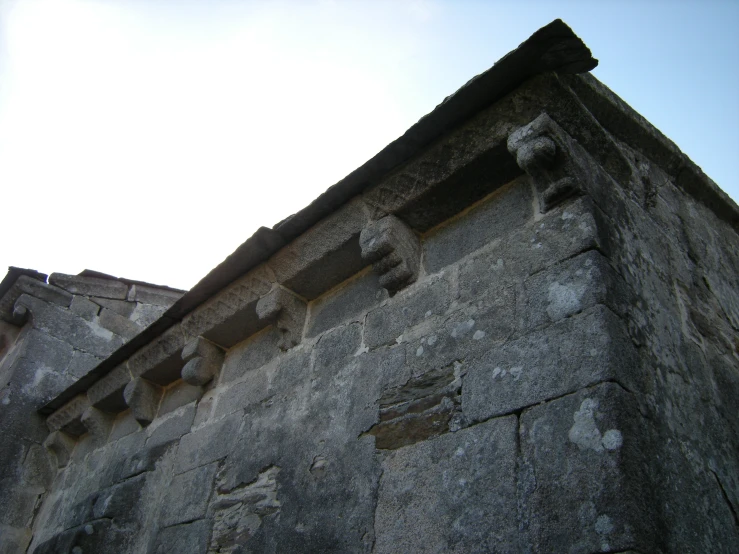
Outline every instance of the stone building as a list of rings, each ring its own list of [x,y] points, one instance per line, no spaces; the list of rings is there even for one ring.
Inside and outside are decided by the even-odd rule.
[[[0,454],[0,552],[48,553],[533,552],[737,552],[739,537],[739,208],[664,136],[588,73],[598,62],[562,21],[554,21],[455,93],[386,148],[298,213],[269,229],[263,227],[187,293],[86,271],[75,277],[12,268],[0,286],[0,355],[2,439]]]

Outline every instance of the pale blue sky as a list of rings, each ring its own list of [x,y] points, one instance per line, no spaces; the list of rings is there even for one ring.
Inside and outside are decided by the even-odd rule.
[[[263,224],[270,226],[296,211],[385,146],[447,96],[551,20],[561,17],[585,41],[601,64],[593,73],[670,138],[734,199],[739,198],[739,184],[735,164],[739,148],[739,1],[639,1],[505,2],[417,0],[404,2],[317,1],[271,2],[131,0],[0,0],[0,177],[6,237],[0,249],[0,267],[13,265],[74,274],[85,268],[188,289]]]

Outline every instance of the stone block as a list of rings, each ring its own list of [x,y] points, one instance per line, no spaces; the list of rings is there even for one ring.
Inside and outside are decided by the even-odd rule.
[[[232,451],[235,445],[234,437],[238,436],[238,432],[241,425],[243,414],[236,413],[223,419],[183,436],[180,442],[175,463],[175,473],[182,473],[189,470],[212,462],[225,457]]]
[[[396,341],[408,329],[435,315],[440,315],[445,313],[450,302],[450,290],[449,283],[443,278],[423,280],[389,300],[382,306],[370,312],[366,318],[365,343],[370,348]]]
[[[606,258],[596,251],[589,251],[556,265],[527,279],[524,283],[526,306],[524,312],[527,322],[526,328],[535,328],[544,326],[581,312],[596,304],[606,304],[617,313],[624,313],[626,304],[624,286]]]
[[[46,448],[37,444],[33,444],[29,448],[23,463],[21,477],[22,482],[36,488],[41,491],[46,491],[51,487],[53,480],[56,475],[57,464]]]
[[[204,516],[213,487],[214,476],[218,465],[213,463],[176,475],[167,489],[167,494],[163,501],[160,522],[161,526],[166,527],[189,521],[197,520]]]
[[[627,335],[623,323],[605,306],[597,306],[577,316],[566,319],[545,329],[533,332],[467,360],[462,395],[463,412],[468,421],[480,421],[498,415],[507,414],[528,406],[604,381],[613,380],[623,383],[630,389],[642,387],[643,378],[640,374],[635,349]]]
[[[67,343],[74,348],[101,357],[106,357],[124,343],[123,339],[93,322],[86,321],[70,311],[48,303],[31,296],[23,294],[16,302],[16,306],[27,308],[33,316],[32,324],[35,329],[42,331]]]
[[[72,357],[67,367],[66,372],[71,376],[78,379],[83,377],[86,375],[102,361],[101,358],[86,353],[79,350],[74,350]]]
[[[130,315],[130,319],[137,325],[142,328],[146,328],[159,319],[168,309],[164,307],[155,305],[136,303],[136,307]]]
[[[615,383],[605,383],[527,410],[522,414],[520,435],[522,460],[519,478],[522,530],[532,552],[619,552],[632,549],[642,552],[658,551],[654,505],[650,500],[655,492],[645,469],[653,451],[649,439],[650,431],[631,395]]]
[[[74,436],[79,436],[85,433],[86,429],[81,422],[81,417],[84,411],[91,405],[86,395],[78,395],[64,405],[49,416],[46,421],[48,426],[51,431],[55,431],[62,430]]]
[[[106,298],[92,297],[89,299],[102,307],[110,310],[122,316],[127,318],[131,317],[134,310],[137,306],[135,302],[130,302],[126,300],[117,300]]]
[[[207,551],[211,528],[210,520],[200,520],[192,522],[165,528],[159,531],[155,550],[155,554],[201,554]]]
[[[462,552],[519,552],[516,487],[517,417],[510,416],[491,420],[476,426],[389,452],[384,460],[375,516],[375,551],[379,553]]]
[[[392,215],[388,215],[378,220],[371,222],[363,229],[360,235],[360,245],[362,252],[362,258],[373,265],[373,271],[379,275],[379,284],[388,291],[391,295],[408,285],[416,281],[420,269],[421,248],[418,236],[403,221]]]
[[[184,291],[175,290],[166,288],[149,286],[138,284],[133,284],[131,288],[135,302],[160,306],[165,308],[169,308],[173,304],[184,294]]]
[[[256,307],[257,315],[261,321],[274,324],[280,334],[280,338],[278,344],[281,350],[285,351],[301,343],[307,308],[305,301],[289,290],[279,285],[275,285],[273,289],[258,301]]]
[[[113,442],[138,431],[142,428],[138,423],[130,410],[126,410],[126,411],[117,415],[115,419],[114,424],[109,437],[109,441]]]
[[[315,355],[314,360],[314,366],[317,372],[324,368],[335,368],[344,364],[346,359],[357,354],[361,346],[362,337],[360,324],[354,323],[333,329],[323,335],[314,347]]]
[[[124,390],[124,398],[138,422],[143,426],[150,424],[156,417],[161,399],[163,395],[163,388],[140,377],[136,377],[127,384]]]
[[[30,528],[20,527],[21,528],[4,525],[0,525],[0,554],[16,554],[20,552],[26,552],[32,537],[32,531]]]
[[[120,281],[112,279],[106,279],[95,277],[66,275],[58,273],[52,273],[49,278],[49,283],[76,295],[90,296],[121,300],[126,300],[128,289],[128,285]]]
[[[184,406],[162,418],[158,418],[147,429],[148,437],[145,444],[149,447],[153,447],[169,443],[178,440],[184,435],[190,432],[194,420],[196,409],[196,405],[194,402]]]
[[[74,296],[69,306],[70,310],[87,321],[93,321],[98,314],[101,308],[99,305],[82,296]]]
[[[275,327],[269,326],[240,344],[231,349],[225,359],[219,380],[220,385],[239,379],[247,373],[266,364],[279,355],[281,351],[278,345],[280,340],[280,333]]]
[[[53,431],[44,442],[44,446],[55,455],[57,462],[57,467],[61,468],[67,465],[72,452],[75,446],[75,442],[74,438],[61,431]]]
[[[158,417],[173,411],[185,405],[198,401],[202,396],[204,391],[203,387],[194,386],[182,381],[173,384],[165,390],[159,408]]]
[[[152,382],[163,386],[177,381],[181,376],[181,371],[184,364],[180,354],[185,344],[185,338],[181,326],[177,324],[168,329],[153,341],[140,349],[129,358],[128,367],[133,377],[141,376]]]
[[[358,272],[368,264],[361,259],[358,237],[368,220],[365,209],[361,201],[353,200],[344,205],[338,210],[320,221],[275,254],[267,263],[273,271],[277,282],[308,300],[314,299]]]
[[[270,370],[269,366],[264,366],[256,370],[251,371],[240,381],[232,384],[224,390],[221,390],[218,395],[214,413],[215,418],[232,413],[263,401],[269,397],[269,376]]]
[[[182,358],[185,364],[182,370],[182,379],[193,386],[202,386],[209,382],[215,376],[222,366],[224,357],[223,351],[221,348],[202,337],[197,337],[186,344],[182,352]]]
[[[306,333],[306,337],[314,337],[327,330],[347,322],[363,320],[363,315],[369,310],[388,297],[387,291],[380,286],[378,275],[371,271],[366,271],[314,301],[310,306],[310,313]]]
[[[527,179],[521,178],[503,186],[479,204],[429,233],[425,238],[423,243],[425,268],[428,273],[435,273],[496,239],[502,239],[521,227],[533,217],[533,199],[530,185]]]
[[[106,375],[91,385],[87,391],[87,396],[90,403],[97,408],[110,413],[120,413],[128,408],[123,395],[124,388],[131,380],[131,375],[128,369],[127,363],[118,366]]]
[[[592,203],[588,198],[579,198],[550,211],[540,219],[528,223],[522,228],[516,229],[503,240],[493,242],[488,246],[461,263],[459,271],[459,299],[464,302],[480,298],[490,288],[520,283],[523,278],[577,254],[600,246],[602,242]]]
[[[120,526],[123,522],[134,520],[140,510],[145,507],[141,506],[146,484],[146,474],[133,477],[99,492],[93,506],[93,515],[95,519],[105,518],[114,519]]]
[[[16,279],[14,286],[19,292],[31,295],[35,297],[50,303],[56,304],[62,307],[69,307],[73,299],[73,295],[59,288],[47,284],[30,276],[22,275]]]
[[[104,443],[107,439],[113,427],[114,417],[110,414],[102,411],[90,405],[83,413],[81,417],[81,422],[87,429],[91,436],[100,444]]]
[[[103,308],[100,313],[98,321],[101,326],[124,338],[128,341],[144,329],[138,325],[129,319],[122,316],[110,310]]]
[[[183,318],[182,323],[183,332],[189,339],[202,336],[223,347],[228,348],[249,337],[264,326],[256,315],[256,304],[260,297],[270,291],[275,278],[267,266],[258,266],[229,285]]]
[[[464,306],[436,324],[424,329],[421,338],[410,337],[405,347],[407,364],[416,375],[432,369],[437,369],[461,360],[463,364],[476,354],[489,349],[495,344],[499,344],[518,333],[517,296],[513,285],[489,289],[482,299]]]

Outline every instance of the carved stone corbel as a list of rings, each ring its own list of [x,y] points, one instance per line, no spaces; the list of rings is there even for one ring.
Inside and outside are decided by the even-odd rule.
[[[52,431],[42,445],[54,454],[57,460],[57,467],[61,468],[66,466],[69,460],[76,443],[74,439],[69,435],[61,431]]]
[[[98,443],[102,443],[106,441],[113,426],[114,416],[104,412],[90,405],[81,416],[81,421],[90,434]]]
[[[222,349],[216,345],[202,337],[197,337],[186,344],[182,351],[182,358],[186,363],[181,372],[182,379],[193,386],[202,386],[211,381],[222,365],[224,358],[224,353]]]
[[[543,214],[567,198],[581,192],[584,188],[582,180],[586,177],[572,150],[573,139],[555,122],[544,112],[530,123],[514,131],[507,140],[508,151],[516,158],[517,163],[532,179],[538,194],[540,210]]]
[[[258,300],[256,307],[257,314],[260,320],[274,324],[280,333],[279,347],[285,351],[300,343],[306,315],[306,302],[289,290],[279,285],[275,285],[269,293]]]
[[[135,418],[141,426],[146,426],[150,424],[156,416],[161,398],[163,393],[163,388],[140,377],[137,377],[128,383],[125,388],[123,393],[126,404],[130,407]]]
[[[417,236],[404,222],[392,215],[388,215],[378,220],[372,222],[362,230],[359,239],[362,257],[365,261],[373,264],[373,269],[379,276],[380,283],[391,295],[417,280],[420,264],[421,247]]]

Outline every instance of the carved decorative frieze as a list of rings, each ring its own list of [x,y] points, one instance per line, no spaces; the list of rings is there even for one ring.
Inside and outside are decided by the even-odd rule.
[[[404,223],[392,214],[371,223],[363,229],[360,235],[360,245],[363,259],[367,262],[372,263],[374,271],[379,275],[380,284],[392,294],[417,280],[420,264],[421,248],[419,240],[415,233]]]
[[[539,197],[540,210],[543,214],[570,196],[580,193],[584,188],[583,180],[586,175],[573,152],[574,140],[555,122],[544,112],[530,123],[514,131],[508,138],[508,150],[516,159],[519,166],[531,176]]]
[[[134,377],[142,375],[156,367],[170,358],[179,354],[184,345],[184,338],[180,325],[175,325],[166,331],[155,340],[132,355],[128,362],[129,370]]]
[[[81,417],[81,421],[91,435],[100,443],[104,442],[109,435],[113,425],[114,418],[113,416],[90,405],[83,413]]]
[[[79,436],[85,433],[86,429],[81,422],[81,417],[84,412],[90,405],[89,401],[86,395],[78,395],[64,405],[53,413],[47,419],[47,425],[51,431],[63,430],[69,434],[75,436]]]
[[[161,398],[163,393],[163,388],[140,377],[138,377],[129,382],[124,389],[124,397],[127,404],[130,407],[135,418],[142,426],[146,426],[152,422],[156,416]]]
[[[202,386],[209,382],[216,374],[222,365],[224,358],[224,351],[216,345],[202,337],[198,337],[186,344],[182,352],[182,358],[186,363],[181,372],[182,378],[188,383],[195,386]]]
[[[256,308],[260,320],[274,324],[280,333],[279,347],[285,351],[298,344],[301,340],[306,314],[306,305],[305,301],[281,285],[275,285],[272,290],[258,301]]]
[[[66,466],[76,443],[74,439],[69,435],[60,431],[53,431],[45,440],[43,444],[48,450],[54,454],[57,460],[57,466],[61,468]]]

